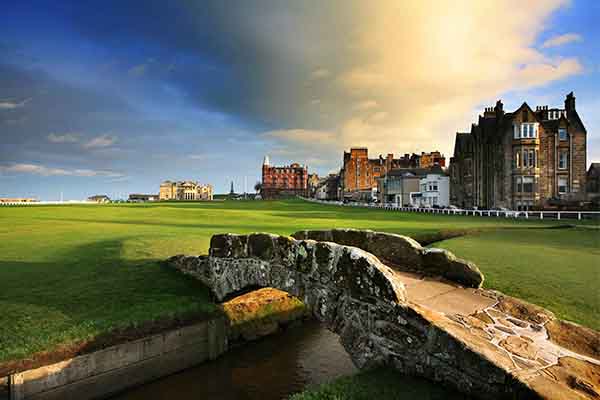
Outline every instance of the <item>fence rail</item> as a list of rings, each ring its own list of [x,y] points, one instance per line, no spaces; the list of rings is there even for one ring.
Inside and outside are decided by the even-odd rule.
[[[302,197],[304,200],[321,204],[336,205],[348,207],[356,207],[382,209],[393,211],[424,213],[450,215],[461,215],[487,217],[526,219],[551,219],[562,220],[567,219],[571,220],[594,219],[600,219],[600,211],[526,211],[504,210],[482,210],[449,208],[430,208],[404,207],[396,205],[392,203],[385,204],[352,202],[346,203],[339,201],[328,201]]]
[[[95,202],[85,201],[42,201],[20,202],[0,202],[0,206],[25,206],[46,205],[66,205],[79,204],[77,205],[86,204],[100,204]]]

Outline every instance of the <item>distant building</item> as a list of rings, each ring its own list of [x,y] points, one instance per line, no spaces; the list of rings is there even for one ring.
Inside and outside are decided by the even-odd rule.
[[[133,202],[145,202],[158,201],[159,199],[159,194],[130,194],[128,200],[128,201]]]
[[[87,198],[87,201],[91,202],[102,203],[110,203],[111,201],[111,199],[106,195],[95,195]]]
[[[450,205],[449,191],[450,181],[449,177],[444,174],[436,173],[429,173],[420,179],[420,194],[415,194],[411,199],[411,205],[421,207],[446,207]]]
[[[320,180],[315,190],[314,197],[319,200],[326,200],[331,201],[340,200],[341,195],[340,174],[329,174],[328,176]]]
[[[587,195],[590,200],[600,200],[600,163],[592,163],[589,168],[587,172],[586,177]]]
[[[40,200],[33,198],[0,198],[0,203],[26,203],[37,202]]]
[[[176,182],[167,180],[160,184],[159,200],[164,200],[194,201],[203,200],[213,200],[213,187],[208,184],[200,184],[194,181],[178,181]]]
[[[506,113],[500,100],[495,107],[488,107],[480,117],[477,124],[473,124],[470,133],[457,133],[450,169],[451,178],[452,204],[464,207],[494,208],[501,207],[523,210],[573,204],[586,198],[586,129],[577,112],[573,92],[566,96],[563,108],[536,107],[535,111],[525,102],[515,111]]]
[[[438,164],[430,168],[406,168],[394,169],[378,179],[379,201],[386,203],[392,203],[398,206],[417,206],[422,207],[445,206],[449,206],[449,179],[443,169]]]
[[[318,174],[314,173],[308,175],[308,181],[309,197],[314,197],[316,192],[317,188],[322,180],[319,178]]]
[[[309,196],[308,175],[307,167],[294,162],[288,166],[270,166],[269,156],[265,156],[262,168],[262,180],[261,195],[262,199],[270,199],[291,197],[300,196]]]
[[[419,160],[418,167],[423,168],[428,168],[436,166],[444,167],[446,166],[445,159],[444,155],[437,151],[429,153],[423,153],[419,156]]]

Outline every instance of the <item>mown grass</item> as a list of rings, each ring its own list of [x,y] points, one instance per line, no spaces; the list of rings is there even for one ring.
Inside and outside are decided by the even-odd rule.
[[[178,253],[201,254],[207,251],[211,234],[222,232],[247,233],[257,231],[290,234],[300,229],[344,227],[351,228],[367,228],[422,237],[442,231],[463,230],[484,232],[476,236],[452,240],[443,244],[459,255],[477,261],[488,278],[488,285],[549,307],[564,317],[598,328],[597,295],[597,239],[600,231],[578,229],[540,230],[554,223],[546,221],[515,221],[508,219],[426,215],[320,205],[300,201],[264,202],[227,201],[210,203],[166,203],[162,204],[0,207],[0,309],[0,362],[21,358],[79,340],[94,338],[105,331],[178,315],[214,311],[215,306],[209,302],[207,290],[197,282],[161,267],[159,261]],[[537,284],[525,289],[522,283],[525,275]],[[536,267],[526,267],[528,259],[535,260]]]
[[[454,400],[469,398],[464,395],[452,391],[446,387],[432,384],[426,380],[403,375],[394,370],[381,368],[338,379],[333,382],[314,387],[290,397],[290,400],[406,400]]]

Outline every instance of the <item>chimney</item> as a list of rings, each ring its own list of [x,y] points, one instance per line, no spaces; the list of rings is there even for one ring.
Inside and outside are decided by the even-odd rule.
[[[573,112],[575,111],[575,97],[572,91],[566,96],[565,103],[565,110],[567,111],[567,115],[569,115]]]

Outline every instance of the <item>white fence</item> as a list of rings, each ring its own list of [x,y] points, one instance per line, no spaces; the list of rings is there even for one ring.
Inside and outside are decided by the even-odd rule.
[[[439,208],[427,208],[401,207],[392,203],[386,204],[352,202],[344,203],[340,201],[327,201],[308,198],[302,198],[308,201],[322,204],[335,205],[350,207],[375,208],[396,211],[450,215],[462,215],[486,217],[507,218],[538,219],[555,219],[559,220],[568,219],[572,220],[593,219],[600,219],[600,211],[528,211],[498,210],[482,210]]]
[[[81,200],[74,200],[72,201],[43,201],[21,202],[0,202],[0,206],[24,206],[47,205],[60,205],[79,204],[77,205],[86,204],[100,204],[96,202],[85,201]]]

